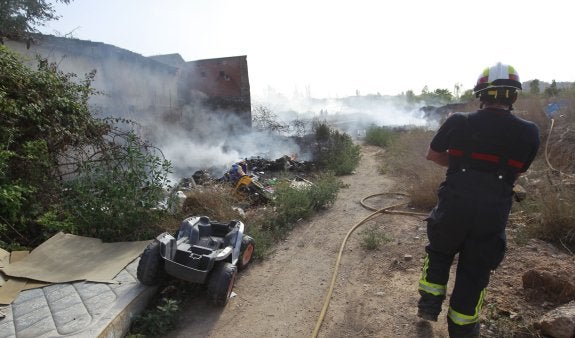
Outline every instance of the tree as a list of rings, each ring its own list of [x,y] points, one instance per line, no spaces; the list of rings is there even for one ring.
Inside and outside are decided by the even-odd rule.
[[[274,132],[279,134],[289,129],[289,125],[281,124],[283,123],[278,122],[278,116],[272,112],[270,108],[266,106],[262,105],[256,105],[253,109],[252,115],[252,119],[253,125],[256,129],[263,131],[269,131]]]
[[[535,95],[539,95],[540,93],[540,81],[537,79],[535,79],[531,81],[529,90],[531,95],[532,94]]]
[[[452,101],[453,100],[453,96],[451,92],[447,89],[435,89],[433,93],[435,97],[436,97],[442,102],[446,102],[448,103]]]
[[[552,82],[550,86],[546,88],[544,92],[545,96],[549,98],[552,97],[556,96],[559,94],[560,90],[557,86],[557,84],[555,80],[552,80]]]
[[[427,86],[425,86],[420,96],[420,99],[430,104],[443,104],[451,102],[453,100],[453,96],[451,92],[447,89],[436,89],[432,92],[430,92]]]
[[[414,90],[407,90],[405,94],[407,102],[410,103],[415,103],[417,100],[416,96],[413,91]]]
[[[0,0],[0,39],[4,37],[16,40],[22,40],[27,38],[29,34],[37,32],[35,27],[43,25],[47,21],[56,20],[59,18],[56,14],[52,4],[45,0]],[[71,0],[54,0],[58,2],[69,4]]]
[[[472,101],[474,97],[472,89],[468,89],[460,96],[459,100],[462,102],[467,102]]]
[[[456,83],[454,86],[454,95],[456,99],[459,99],[460,97],[460,93],[462,88],[462,84],[460,83]]]
[[[299,118],[292,120],[289,124],[291,130],[293,134],[299,137],[303,137],[305,135],[306,131],[306,122],[303,120]]]

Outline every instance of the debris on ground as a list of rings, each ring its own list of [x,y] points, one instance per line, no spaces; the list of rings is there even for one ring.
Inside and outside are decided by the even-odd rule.
[[[189,177],[183,177],[179,181],[170,191],[166,191],[166,195],[165,199],[157,208],[174,212],[176,208],[181,208],[183,201],[186,197],[186,192],[217,184],[229,184],[232,188],[232,192],[242,194],[253,204],[265,204],[271,200],[278,184],[285,181],[292,188],[302,189],[314,184],[302,177],[307,173],[315,170],[315,164],[310,161],[298,161],[295,154],[282,156],[274,160],[271,160],[260,157],[247,158],[243,160],[247,166],[246,174],[238,179],[232,180],[229,170],[220,175],[214,174],[214,169],[201,169],[196,171]],[[273,175],[279,173],[282,175],[294,176],[292,179],[279,179]],[[237,212],[241,215],[243,210],[238,208]]]

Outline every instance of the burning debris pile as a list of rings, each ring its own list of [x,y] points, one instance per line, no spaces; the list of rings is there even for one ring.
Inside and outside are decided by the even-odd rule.
[[[298,161],[295,154],[290,155],[292,156],[285,155],[272,161],[261,157],[254,157],[239,160],[231,166],[241,164],[242,168],[240,176],[236,176],[231,172],[235,169],[230,168],[221,175],[214,175],[213,170],[207,169],[198,170],[190,177],[185,177],[180,180],[176,187],[172,188],[170,195],[174,195],[181,203],[186,197],[185,192],[204,187],[215,185],[229,185],[234,193],[242,194],[253,204],[260,204],[269,202],[273,197],[275,185],[278,183],[277,174],[290,177],[285,179],[291,186],[298,187],[312,183],[301,177],[316,169],[315,163],[310,161]]]
[[[252,171],[260,173],[262,175],[267,172],[284,172],[282,171],[298,172],[302,173],[306,172],[310,172],[314,170],[315,166],[314,162],[308,161],[297,161],[296,154],[289,156],[285,155],[277,159],[272,161],[258,157],[250,159],[246,159],[247,165],[248,163],[248,168],[252,168]]]
[[[256,157],[241,159],[246,163],[245,173],[257,179],[262,179],[275,174],[288,172],[296,174],[301,174],[310,172],[316,169],[315,163],[311,161],[298,161],[295,155],[285,155],[272,161],[261,157]],[[230,182],[229,168],[223,175],[218,177],[213,175],[213,170],[207,169],[198,170],[190,177],[182,178],[177,186],[185,189],[190,189],[199,185],[202,186],[222,182]]]

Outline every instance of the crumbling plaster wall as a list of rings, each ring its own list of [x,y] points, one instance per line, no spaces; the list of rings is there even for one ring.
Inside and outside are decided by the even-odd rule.
[[[167,114],[181,111],[187,106],[207,105],[214,113],[231,112],[238,115],[246,125],[251,126],[251,111],[249,81],[246,56],[211,59],[188,62],[180,62],[177,55],[147,57],[110,45],[102,43],[44,35],[36,35],[29,49],[24,42],[4,41],[9,48],[23,55],[31,65],[36,65],[35,56],[40,55],[57,64],[62,71],[76,74],[81,78],[92,70],[96,70],[93,87],[103,94],[91,97],[90,102],[96,112],[104,116],[112,116],[132,119],[144,124]]]
[[[251,126],[251,101],[249,80],[246,55],[231,57],[200,60],[187,62],[183,70],[181,81],[179,96],[186,102],[192,102],[200,96],[204,103],[212,110],[223,112],[232,112],[238,115],[245,125]]]
[[[96,69],[96,75],[92,86],[102,94],[91,97],[90,103],[96,110],[104,116],[111,116],[129,118],[144,122],[148,118],[167,110],[178,104],[177,91],[177,79],[178,69],[147,58],[135,53],[110,45],[102,43],[42,35],[35,38],[29,49],[22,43],[10,41],[6,42],[9,48],[23,55],[32,66],[36,63],[35,59],[36,55],[40,55],[57,64],[60,70],[77,74],[79,78]]]

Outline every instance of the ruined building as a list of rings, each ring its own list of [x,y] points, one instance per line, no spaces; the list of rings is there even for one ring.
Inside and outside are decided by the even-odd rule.
[[[110,116],[128,118],[144,124],[151,123],[160,118],[169,119],[175,122],[188,116],[201,113],[233,115],[245,126],[251,127],[251,110],[250,89],[246,56],[239,56],[186,62],[179,54],[163,55],[148,57],[104,43],[42,35],[36,35],[29,49],[25,43],[10,41],[5,42],[9,48],[23,55],[30,64],[34,64],[36,54],[40,55],[57,64],[59,69],[67,73],[75,73],[80,77],[96,69],[96,75],[92,86],[103,94],[91,97],[90,102],[95,114],[99,116]]]

